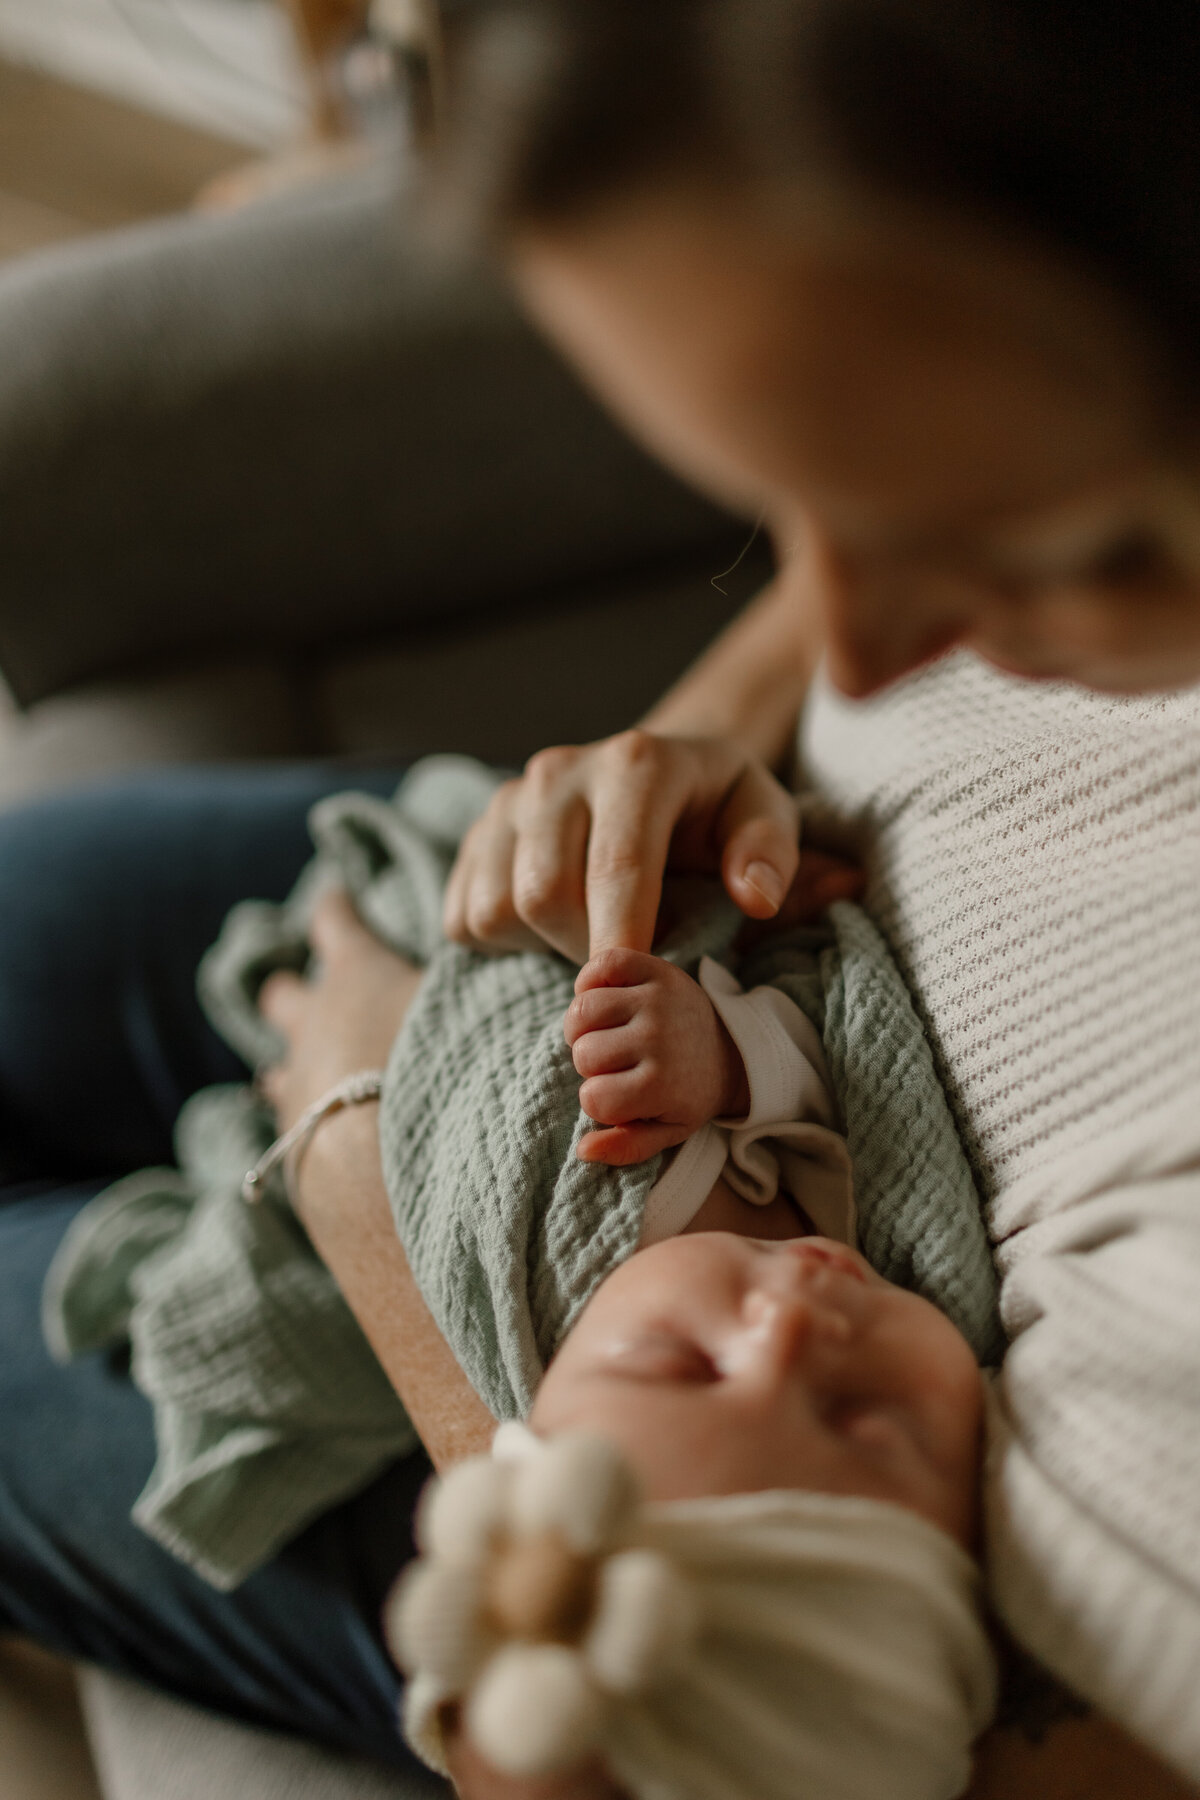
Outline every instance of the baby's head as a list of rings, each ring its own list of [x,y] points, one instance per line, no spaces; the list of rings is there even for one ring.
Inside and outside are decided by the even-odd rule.
[[[966,1785],[970,1742],[990,1718],[995,1679],[972,1558],[983,1389],[970,1349],[935,1307],[883,1281],[851,1250],[822,1238],[765,1243],[715,1231],[668,1241],[637,1254],[599,1287],[548,1371],[526,1429],[504,1427],[497,1455],[453,1470],[422,1519],[423,1560],[391,1609],[392,1637],[412,1675],[406,1705],[410,1735],[435,1765],[446,1706],[461,1707],[465,1742],[490,1765],[520,1778],[571,1770],[592,1754],[633,1800],[790,1800],[809,1792],[830,1800],[949,1800]]]
[[[938,1525],[968,1549],[974,1544],[984,1389],[974,1355],[957,1329],[929,1302],[882,1279],[859,1254],[819,1236],[769,1242],[720,1231],[673,1238],[637,1253],[602,1282],[558,1352],[538,1392],[528,1424],[541,1435],[586,1428],[618,1444],[637,1473],[645,1497],[656,1501],[786,1488],[891,1501]]]

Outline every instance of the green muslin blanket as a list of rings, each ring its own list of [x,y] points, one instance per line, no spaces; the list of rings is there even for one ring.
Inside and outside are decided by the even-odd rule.
[[[494,789],[498,777],[469,759],[439,757],[417,764],[389,802],[354,793],[319,802],[310,818],[317,854],[286,903],[237,906],[198,975],[207,1014],[252,1067],[270,1060],[281,1047],[255,1007],[258,989],[272,969],[307,967],[306,924],[315,897],[330,880],[344,885],[379,938],[427,969],[389,1060],[379,1118],[383,1168],[399,1234],[430,1309],[476,1390],[498,1419],[524,1416],[548,1359],[601,1279],[637,1247],[644,1204],[662,1159],[619,1171],[577,1161],[574,1148],[588,1124],[578,1108],[578,1080],[561,1029],[576,969],[550,953],[486,959],[440,939],[441,892],[459,841]],[[276,1183],[254,1208],[241,1201],[240,1178],[272,1139],[274,1123],[250,1087],[207,1089],[186,1105],[177,1128],[178,1168],[143,1171],[116,1184],[81,1212],[50,1269],[43,1303],[47,1340],[61,1357],[129,1344],[133,1379],[154,1405],[158,1460],[133,1513],[139,1525],[220,1587],[234,1587],[318,1514],[355,1492],[416,1442],[403,1408]],[[729,950],[741,920],[715,884],[688,882],[671,896],[680,924],[659,949],[687,968],[707,952],[732,963],[746,986],[777,982],[821,1028],[852,1154],[862,1247],[880,1272],[931,1297],[955,1320],[985,1363],[1001,1349],[992,1263],[973,1183],[919,1022],[885,944],[860,908],[836,905],[828,931],[779,933],[734,966]]]

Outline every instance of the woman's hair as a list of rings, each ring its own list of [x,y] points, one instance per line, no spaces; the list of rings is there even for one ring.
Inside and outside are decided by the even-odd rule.
[[[484,232],[502,232],[517,223],[569,217],[626,185],[690,165],[749,180],[839,179],[898,197],[951,207],[1033,238],[1087,266],[1121,293],[1168,351],[1176,370],[1194,375],[1200,324],[1200,12],[1197,0],[755,0],[443,0],[447,100],[435,169],[439,193]]]

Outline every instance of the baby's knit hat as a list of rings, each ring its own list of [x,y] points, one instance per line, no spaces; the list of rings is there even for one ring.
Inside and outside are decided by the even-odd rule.
[[[474,1457],[431,1486],[418,1518],[421,1558],[400,1578],[384,1619],[396,1661],[409,1673],[403,1720],[411,1744],[433,1768],[446,1772],[442,1730],[447,1706],[460,1704],[463,1729],[486,1761],[514,1777],[567,1770],[594,1752],[637,1800],[950,1800],[969,1780],[971,1743],[991,1718],[995,1699],[995,1663],[979,1610],[980,1575],[972,1559],[944,1532],[897,1505],[788,1489],[642,1505],[624,1457],[603,1439],[571,1433],[545,1441],[511,1424],[500,1428],[491,1457]]]

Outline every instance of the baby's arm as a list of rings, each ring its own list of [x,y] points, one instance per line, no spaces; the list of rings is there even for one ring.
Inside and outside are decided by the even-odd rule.
[[[617,1165],[633,1164],[680,1144],[712,1119],[743,1116],[751,1104],[746,1073],[740,1052],[703,989],[679,968],[652,955],[613,949],[592,960],[581,970],[563,1028],[577,1071],[584,1079],[579,1098],[583,1111],[603,1129],[585,1135],[577,1149],[581,1159]]]

